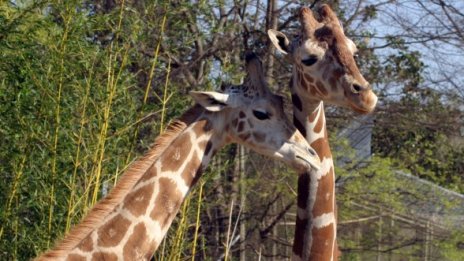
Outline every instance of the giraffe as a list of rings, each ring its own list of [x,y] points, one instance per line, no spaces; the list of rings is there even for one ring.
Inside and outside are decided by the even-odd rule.
[[[291,41],[283,33],[275,30],[268,30],[268,36],[273,44],[293,65],[293,71],[289,87],[292,96],[293,110],[293,120],[296,127],[305,137],[318,154],[322,162],[322,167],[318,170],[313,169],[299,176],[298,181],[297,215],[293,247],[292,260],[338,260],[339,252],[336,240],[337,226],[336,222],[335,177],[333,161],[328,138],[324,108],[324,102],[334,105],[349,108],[359,113],[365,114],[373,111],[377,102],[377,98],[369,84],[359,71],[355,59],[357,48],[353,41],[345,36],[344,31],[336,15],[328,5],[322,5],[318,10],[319,19],[317,20],[311,10],[305,6],[300,11],[301,34]]]
[[[199,179],[202,171],[216,152],[227,143],[236,143],[241,144],[257,152],[285,162],[292,167],[301,171],[320,167],[320,159],[304,138],[285,116],[282,98],[270,92],[264,80],[264,74],[260,60],[253,54],[249,54],[246,59],[247,77],[242,85],[225,87],[224,92],[190,92],[196,104],[170,125],[164,133],[156,139],[154,147],[138,161],[131,165],[108,196],[97,204],[81,222],[53,249],[40,256],[36,260],[88,260],[149,260],[161,242],[189,190]]]

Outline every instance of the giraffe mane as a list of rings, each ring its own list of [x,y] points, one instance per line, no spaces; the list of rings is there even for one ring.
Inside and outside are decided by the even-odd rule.
[[[47,260],[50,258],[55,258],[64,257],[70,250],[74,248],[90,233],[99,226],[104,219],[124,198],[143,175],[152,165],[179,134],[188,126],[197,119],[202,110],[201,106],[197,105],[186,111],[183,115],[169,124],[165,131],[161,135],[157,137],[153,145],[147,153],[128,167],[117,183],[107,196],[96,204],[79,224],[75,225],[67,235],[52,249],[40,256],[35,260]]]

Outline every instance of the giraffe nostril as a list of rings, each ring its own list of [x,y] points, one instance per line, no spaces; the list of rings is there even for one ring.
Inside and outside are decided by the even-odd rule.
[[[351,89],[353,93],[358,93],[362,91],[364,88],[360,85],[355,83],[353,84],[352,85],[352,89]]]
[[[314,149],[310,148],[307,149],[309,153],[313,156],[316,156],[317,155]]]

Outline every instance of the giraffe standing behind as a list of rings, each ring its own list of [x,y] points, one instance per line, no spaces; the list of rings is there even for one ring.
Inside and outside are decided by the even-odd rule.
[[[107,197],[99,202],[81,222],[53,249],[40,256],[36,260],[149,260],[161,242],[189,190],[200,177],[202,171],[216,152],[225,145],[232,142],[244,145],[259,153],[278,159],[301,171],[320,167],[320,161],[314,150],[310,147],[304,138],[285,116],[281,97],[272,94],[264,81],[264,75],[261,63],[256,56],[250,54],[247,58],[247,77],[243,85],[226,87],[225,93],[213,92],[190,92],[197,104],[169,126],[166,132],[157,139],[153,148],[145,156],[130,167]]]
[[[294,123],[318,154],[322,162],[322,167],[318,170],[312,170],[299,176],[297,204],[298,208],[293,249],[292,260],[316,260],[320,261],[337,260],[339,253],[336,241],[336,219],[335,178],[333,161],[328,138],[323,102],[349,108],[360,113],[368,113],[374,110],[378,98],[372,91],[371,87],[361,74],[356,64],[354,57],[357,51],[356,46],[353,41],[346,37],[337,17],[328,5],[322,5],[319,9],[319,21],[315,18],[311,10],[305,7],[300,10],[300,21],[302,30],[299,36],[291,42],[283,33],[273,30],[267,31],[271,41],[293,64],[293,70],[290,87],[294,112]]]

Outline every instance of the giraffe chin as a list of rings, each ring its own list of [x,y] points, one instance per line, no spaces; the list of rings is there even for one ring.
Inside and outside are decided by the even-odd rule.
[[[355,111],[356,112],[362,114],[368,114],[372,112],[374,108],[370,109],[367,109],[361,108],[351,103],[349,103],[349,107]]]
[[[297,155],[296,158],[299,159],[304,162],[306,166],[304,167],[302,167],[298,168],[302,171],[307,171],[314,170],[318,171],[321,167],[320,164],[321,164],[319,160],[318,164],[315,164],[315,162],[312,162],[308,160],[301,156]]]

